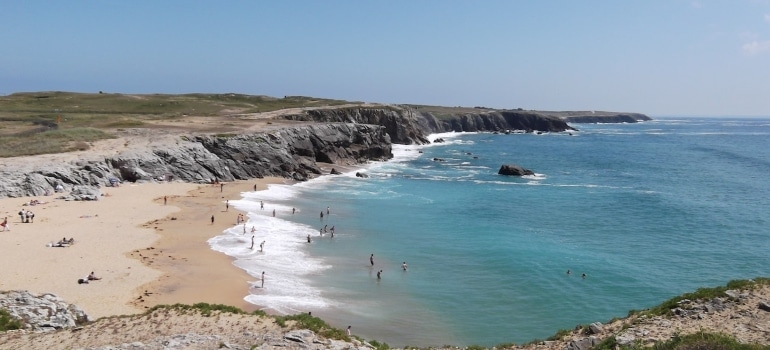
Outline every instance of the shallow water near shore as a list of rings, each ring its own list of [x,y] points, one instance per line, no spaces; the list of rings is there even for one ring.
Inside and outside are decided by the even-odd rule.
[[[728,281],[768,275],[770,239],[767,227],[770,222],[770,119],[707,118],[659,118],[654,121],[635,124],[576,124],[580,132],[552,134],[440,134],[448,142],[426,146],[396,146],[394,160],[362,167],[370,178],[356,178],[353,172],[292,185],[272,185],[268,190],[247,193],[230,204],[249,213],[245,235],[239,225],[210,240],[212,248],[237,258],[235,264],[256,277],[247,301],[284,313],[311,312],[341,329],[351,324],[355,335],[387,342],[392,346],[465,345],[475,344],[489,346],[505,342],[524,343],[576,325],[625,316],[629,310],[653,306],[673,296],[702,287],[722,285]],[[510,163],[533,170],[537,175],[518,178],[496,175],[500,165]],[[255,229],[255,248],[250,248],[252,225]],[[262,270],[266,275],[264,289],[258,279]],[[333,239],[327,230],[336,227]],[[400,269],[405,260],[409,271]],[[383,269],[380,281],[375,273]],[[318,233],[326,225],[327,234]]]

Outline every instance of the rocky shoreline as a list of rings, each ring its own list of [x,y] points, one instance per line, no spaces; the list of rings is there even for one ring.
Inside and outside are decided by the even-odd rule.
[[[269,316],[242,313],[229,310],[206,311],[205,307],[159,307],[137,315],[107,317],[89,323],[82,310],[50,294],[36,296],[24,291],[0,292],[0,305],[23,323],[22,329],[0,333],[0,349],[35,348],[58,349],[220,349],[267,349],[276,348],[299,349],[375,349],[380,343],[346,336],[342,331],[325,328],[319,332],[339,335],[327,337],[305,328],[301,321],[280,322]],[[523,345],[499,345],[497,349],[559,350],[587,350],[609,340],[617,346],[648,346],[680,336],[701,332],[726,334],[745,344],[756,344],[770,346],[770,285],[763,283],[752,283],[740,289],[728,289],[714,298],[702,299],[681,299],[668,314],[652,316],[644,312],[636,312],[625,318],[613,320],[605,324],[596,322],[561,333],[552,339]],[[458,349],[449,345],[431,349]],[[305,320],[315,319],[308,315]]]
[[[29,156],[0,159],[0,198],[51,195],[58,190],[69,191],[78,186],[96,188],[122,182],[175,181],[198,183],[239,180],[274,176],[303,181],[324,173],[319,163],[345,165],[351,165],[392,158],[391,144],[428,144],[427,135],[440,132],[487,131],[562,132],[576,130],[560,117],[531,111],[478,111],[446,115],[439,115],[405,106],[345,106],[334,108],[311,108],[266,114],[234,116],[246,119],[280,121],[284,124],[236,133],[218,134],[191,134],[165,130],[132,128],[120,129],[116,139],[95,142],[89,150],[56,155]],[[604,115],[611,120],[618,115]]]

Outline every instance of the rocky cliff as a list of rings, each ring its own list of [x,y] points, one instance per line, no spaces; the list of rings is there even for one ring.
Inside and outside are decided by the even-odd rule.
[[[285,120],[297,122],[268,131],[220,135],[167,135],[164,142],[151,142],[152,136],[126,147],[108,152],[81,152],[76,159],[66,162],[51,158],[47,161],[35,161],[35,157],[0,161],[0,197],[38,196],[52,193],[60,185],[66,190],[79,186],[106,186],[112,181],[150,181],[160,179],[193,182],[225,181],[273,176],[289,178],[302,181],[322,173],[319,162],[350,165],[391,158],[391,143],[404,144],[424,144],[429,142],[427,135],[440,132],[524,130],[530,132],[559,132],[573,130],[562,118],[528,111],[510,111],[484,110],[461,113],[436,113],[407,106],[385,105],[306,109],[271,116],[272,120]],[[150,131],[137,129],[139,133]]]
[[[557,117],[567,122],[574,123],[636,123],[642,121],[648,121],[653,119],[643,114],[637,113],[624,113],[595,111],[565,111],[563,112],[539,112],[547,115]]]
[[[53,193],[59,184],[67,191],[80,185],[93,186],[106,186],[112,180],[127,181],[179,180],[189,182],[208,182],[214,180],[226,181],[271,176],[277,176],[299,180],[305,180],[322,173],[319,162],[350,165],[391,157],[391,140],[383,127],[365,124],[337,123],[333,124],[313,124],[281,129],[270,132],[251,134],[217,136],[207,135],[173,135],[152,142],[140,141],[134,145],[126,142],[126,148],[103,153],[88,151],[79,153],[75,159],[68,162],[48,161],[49,156],[38,159],[31,157],[4,160],[0,170],[0,197],[38,196]]]
[[[449,113],[438,113],[419,110],[406,106],[391,105],[387,106],[361,107],[349,107],[337,109],[325,109],[309,110],[302,113],[282,115],[286,120],[323,122],[330,123],[347,122],[379,125],[383,126],[394,144],[423,144],[428,143],[426,136],[431,133],[450,132],[464,132],[517,130],[547,132],[559,132],[575,130],[559,117],[540,114],[536,112],[497,110]]]

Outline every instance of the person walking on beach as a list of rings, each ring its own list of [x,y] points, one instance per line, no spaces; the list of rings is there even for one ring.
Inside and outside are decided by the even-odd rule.
[[[265,241],[262,241],[260,244],[260,252],[263,252],[263,247],[265,243]]]
[[[220,192],[223,192],[223,189],[224,183],[220,183]]]
[[[346,334],[349,338],[351,335],[351,326],[349,325],[346,330]]]
[[[374,261],[373,254],[371,254],[370,257],[369,261],[370,260],[371,267],[372,266],[374,266]]]
[[[10,229],[8,225],[8,221],[6,216],[1,224],[0,222],[0,226],[2,227],[2,231],[10,231]]]
[[[257,184],[254,184],[253,189],[254,187],[254,191],[257,191]]]
[[[213,226],[215,219],[214,215],[213,214],[211,217],[211,223]]]
[[[307,236],[307,243],[311,243],[311,238],[309,233]]]
[[[265,274],[264,270],[263,272],[262,270],[261,279],[261,288],[264,288]]]
[[[260,210],[264,210],[264,205],[263,201],[260,201]]]
[[[379,270],[377,273],[377,279],[379,280],[381,279],[381,275],[383,271],[384,270]]]
[[[167,203],[167,196],[164,196],[164,205],[168,204]]]
[[[229,211],[229,200],[226,200],[226,212]]]
[[[273,217],[275,217],[276,213],[276,211],[277,210],[273,209],[272,214]]]
[[[254,245],[255,236],[253,235],[252,234],[251,241],[251,245],[249,249],[251,249],[249,250],[253,249]]]
[[[254,225],[253,227],[252,225],[251,232],[253,234],[254,234],[256,230]]]
[[[296,210],[295,208],[292,208],[292,215],[294,215]]]
[[[329,213],[330,215],[330,207],[327,206],[326,211],[327,216]]]

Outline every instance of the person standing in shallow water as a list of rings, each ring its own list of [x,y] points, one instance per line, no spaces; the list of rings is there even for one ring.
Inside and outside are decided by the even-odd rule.
[[[402,264],[402,269],[403,271],[407,271],[407,263],[404,261]]]
[[[371,266],[374,266],[374,261],[373,254],[371,254],[370,257],[370,262]]]

